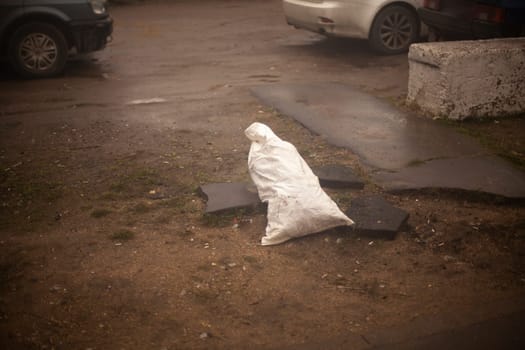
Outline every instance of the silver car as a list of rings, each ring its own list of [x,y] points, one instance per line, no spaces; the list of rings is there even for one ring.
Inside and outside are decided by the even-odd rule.
[[[397,54],[408,50],[409,46],[419,37],[421,26],[417,11],[420,6],[420,0],[341,0],[337,1],[331,0],[283,0],[283,7],[287,23],[296,27],[331,36],[368,39],[371,46],[374,50],[384,54]]]

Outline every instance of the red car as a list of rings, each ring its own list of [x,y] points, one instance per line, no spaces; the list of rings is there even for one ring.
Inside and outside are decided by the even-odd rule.
[[[423,0],[423,6],[417,10],[421,20],[429,27],[430,38],[440,40],[467,40],[525,36],[525,0]]]

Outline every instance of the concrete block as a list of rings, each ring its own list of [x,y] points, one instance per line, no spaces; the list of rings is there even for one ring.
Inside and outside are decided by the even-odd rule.
[[[429,116],[460,120],[467,118],[492,117],[501,117],[525,113],[525,38],[426,43],[411,45],[408,57],[409,61],[409,81],[407,102],[419,107]]]
[[[215,213],[228,210],[246,208],[253,208],[261,203],[257,192],[256,188],[245,183],[213,183],[200,186],[198,191],[207,199],[207,203],[205,211],[207,213]]]
[[[344,213],[356,223],[355,229],[358,233],[375,238],[394,239],[397,233],[406,222],[408,218],[409,214],[405,211],[392,205],[382,197],[375,195],[352,199],[350,208]]]
[[[343,188],[360,189],[364,188],[364,183],[361,179],[356,176],[351,168],[339,165],[324,165],[326,166],[316,167],[312,169],[315,175],[318,176],[321,186],[325,187],[334,188]]]

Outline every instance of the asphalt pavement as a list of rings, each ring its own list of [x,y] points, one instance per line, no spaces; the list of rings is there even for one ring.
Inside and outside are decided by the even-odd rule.
[[[510,198],[525,198],[525,174],[506,161],[497,157],[471,137],[458,132],[453,128],[437,121],[423,118],[400,109],[385,101],[350,86],[338,83],[305,83],[301,84],[282,84],[264,85],[253,88],[252,92],[265,104],[293,118],[313,132],[325,137],[328,142],[334,145],[347,148],[358,154],[374,182],[388,191],[432,189],[463,190],[490,194]]]

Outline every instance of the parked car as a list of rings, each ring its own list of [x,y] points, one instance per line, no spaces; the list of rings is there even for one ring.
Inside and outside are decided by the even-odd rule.
[[[13,67],[21,76],[35,78],[50,77],[61,73],[64,69],[69,52],[74,50],[78,53],[86,53],[104,48],[112,32],[114,22],[105,9],[106,0],[1,0],[0,5],[0,55],[7,58]]]
[[[327,1],[321,0],[283,0],[283,7],[287,23],[296,27],[331,36],[368,39],[371,46],[374,50],[384,54],[397,54],[408,50],[410,44],[418,39],[421,28],[417,12],[420,1],[416,0],[341,0],[337,1],[331,0]]]
[[[421,20],[428,26],[430,32],[435,39],[456,40],[485,39],[503,37],[513,37],[525,35],[525,0],[425,0],[422,7],[418,9]]]

